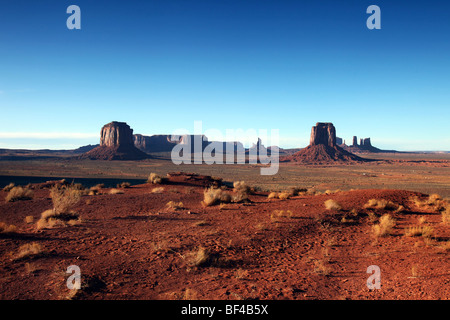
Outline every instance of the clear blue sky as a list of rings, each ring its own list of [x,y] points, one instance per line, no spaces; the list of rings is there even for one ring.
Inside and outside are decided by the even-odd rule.
[[[98,142],[101,126],[114,120],[127,122],[137,134],[171,134],[177,128],[193,129],[194,120],[202,120],[204,128],[229,129],[280,129],[280,147],[303,147],[307,145],[311,128],[317,122],[334,122],[338,135],[350,142],[353,135],[372,138],[372,143],[379,148],[406,150],[450,150],[450,5],[448,1],[314,0],[303,1],[249,0],[69,1],[15,1],[2,1],[0,8],[0,148],[72,148]],[[366,8],[373,3],[381,7],[381,30],[368,30]],[[81,30],[67,30],[67,6],[75,4],[81,7]]]

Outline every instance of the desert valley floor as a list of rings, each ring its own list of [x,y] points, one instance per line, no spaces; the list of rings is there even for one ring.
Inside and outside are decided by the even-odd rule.
[[[31,176],[64,177],[69,181],[77,177],[136,179],[146,179],[152,171],[164,177],[169,172],[197,173],[193,174],[173,174],[161,184],[142,183],[123,188],[96,187],[95,192],[85,192],[71,209],[77,216],[76,224],[62,219],[59,224],[37,228],[42,213],[54,206],[48,188],[38,184],[28,186],[34,194],[32,200],[5,201],[8,192],[0,190],[0,218],[4,232],[0,233],[0,299],[297,299],[448,299],[450,295],[450,227],[444,218],[450,192],[450,159],[445,155],[390,155],[391,159],[380,163],[320,166],[282,165],[277,176],[259,176],[259,166],[242,165],[202,166],[186,165],[177,167],[166,160],[122,161],[73,161],[69,159],[1,161],[0,176]],[[204,190],[217,178],[224,178],[223,193],[235,198],[240,192],[233,189],[233,181],[244,181],[253,189],[245,193],[249,200],[204,206]],[[80,266],[82,276],[82,290],[69,290],[66,286],[67,268],[72,265]],[[369,276],[367,269],[371,264],[381,268],[381,290],[369,290],[366,283]],[[375,230],[383,215],[389,215],[394,223],[389,233],[377,236]],[[337,205],[329,207],[324,204],[330,199]],[[14,226],[14,231],[8,233],[7,226]],[[278,196],[289,189],[287,197]]]

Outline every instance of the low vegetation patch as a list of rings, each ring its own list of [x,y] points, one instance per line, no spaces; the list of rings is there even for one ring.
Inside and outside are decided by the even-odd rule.
[[[167,179],[167,178],[161,176],[155,173],[150,173],[149,177],[147,181],[147,183],[156,184],[160,184],[164,183]]]
[[[2,189],[3,191],[8,192],[15,187],[15,184],[14,183],[10,183]]]
[[[233,198],[233,202],[239,203],[241,202],[245,202],[249,200],[248,197],[251,193],[251,188],[243,181],[237,181],[233,183],[233,185],[235,194]]]
[[[128,182],[123,182],[119,184],[117,184],[117,188],[130,188],[131,184]]]
[[[156,193],[158,194],[163,192],[164,190],[164,188],[162,187],[155,187],[157,188],[153,188],[151,191],[152,193]]]
[[[429,239],[433,237],[434,237],[434,229],[430,226],[415,226],[411,227],[408,227],[405,231],[405,236],[412,237],[422,236],[423,237]]]
[[[43,251],[41,245],[37,243],[33,242],[34,243],[28,243],[23,245],[18,249],[18,253],[14,256],[13,260],[18,260],[23,259],[29,257],[36,256],[42,253]]]
[[[399,212],[404,210],[404,207],[387,200],[383,199],[370,199],[363,207],[363,208],[368,209],[375,209],[395,211]]]
[[[447,200],[443,200],[441,196],[437,194],[433,194],[428,196],[429,197],[425,199],[421,199],[417,196],[410,200],[413,202],[416,207],[426,209],[430,209],[437,212],[443,211],[447,210],[445,209],[450,205]]]
[[[81,191],[70,187],[66,188],[53,187],[50,191],[50,195],[52,199],[53,205],[53,209],[46,210],[42,214],[36,225],[37,229],[50,228],[69,225],[76,225],[80,223],[79,215],[71,209],[81,200]]]
[[[222,203],[230,203],[232,199],[231,195],[227,192],[221,189],[217,189],[212,187],[204,190],[204,199],[202,203],[205,206],[211,206]]]
[[[9,234],[16,233],[17,231],[17,227],[14,225],[10,225],[6,223],[2,222],[0,222],[0,233],[3,234]]]
[[[184,207],[183,202],[179,201],[181,202],[169,201],[166,205],[166,207],[173,210],[177,210],[184,209]]]
[[[197,250],[189,252],[185,257],[185,260],[189,266],[194,267],[198,267],[207,266],[210,262],[210,251],[203,247],[199,247]]]
[[[293,215],[292,211],[288,210],[275,210],[271,213],[270,217],[272,222],[278,222],[282,221],[282,219],[286,218],[290,219]]]
[[[109,193],[113,195],[118,194],[124,194],[124,191],[123,191],[119,189],[114,188],[112,189],[111,189]]]
[[[268,198],[268,199],[277,198],[281,200],[286,200],[290,198],[291,197],[291,193],[286,191],[287,192],[273,192],[269,193]]]
[[[337,211],[342,210],[342,206],[336,201],[332,199],[329,199],[324,202],[324,204],[326,209],[329,210],[335,210]]]
[[[391,215],[387,214],[385,214],[379,219],[379,223],[373,226],[373,231],[375,236],[378,237],[384,237],[392,234],[394,226],[396,225],[396,221],[395,220]]]
[[[6,202],[13,202],[21,200],[29,200],[33,199],[34,195],[33,191],[31,189],[27,188],[23,188],[19,186],[20,187],[13,187],[9,192],[5,199]]]

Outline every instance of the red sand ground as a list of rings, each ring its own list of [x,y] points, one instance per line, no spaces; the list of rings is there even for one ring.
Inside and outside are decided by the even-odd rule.
[[[36,190],[34,200],[5,203],[6,192],[0,191],[0,221],[16,225],[20,231],[16,234],[0,234],[0,299],[65,299],[71,296],[65,284],[69,274],[64,273],[69,265],[77,265],[81,268],[83,287],[73,298],[80,299],[449,299],[450,293],[449,248],[450,227],[441,223],[441,215],[430,209],[417,209],[410,199],[419,193],[395,190],[360,190],[324,195],[305,195],[286,200],[268,199],[267,194],[259,193],[250,196],[252,203],[228,204],[223,208],[201,206],[205,180],[179,176],[171,179],[171,184],[159,186],[147,184],[124,189],[124,194],[111,195],[104,189],[105,194],[84,197],[74,208],[84,221],[80,225],[40,230],[24,222],[26,216],[33,216],[36,223],[42,212],[52,207],[48,189]],[[403,213],[390,213],[398,220],[392,236],[374,238],[368,209],[361,208],[371,198],[390,200],[406,207]],[[404,228],[418,224],[418,216],[426,216],[426,224],[434,228],[435,236],[432,240],[404,236]],[[12,259],[22,244],[37,242],[43,247],[43,254],[18,260]],[[378,265],[381,269],[381,290],[370,291],[365,284],[369,275],[365,272],[369,265]],[[190,252],[196,252],[200,246],[209,250],[211,259],[208,264],[197,268],[189,265]],[[342,205],[342,211],[326,210],[323,202],[328,199],[334,199]],[[276,209],[292,211],[292,217],[270,218]],[[165,205],[170,201],[181,201],[185,209],[177,210],[170,209]],[[354,208],[360,213],[342,222],[342,216]],[[163,193],[151,193],[155,187],[164,187]],[[389,212],[385,210],[374,210],[378,215]]]

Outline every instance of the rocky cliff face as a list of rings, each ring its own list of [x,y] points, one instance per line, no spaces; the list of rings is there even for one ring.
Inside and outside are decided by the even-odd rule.
[[[114,121],[103,126],[100,133],[100,145],[97,147],[81,155],[80,158],[84,159],[101,160],[138,160],[148,158],[149,156],[135,147],[133,139],[133,131],[127,123]]]
[[[312,127],[310,139],[310,144],[311,146],[316,145],[322,145],[320,144],[326,145],[332,147],[336,146],[336,131],[334,125],[331,123],[316,123],[316,126]]]
[[[130,126],[123,122],[118,122],[114,121],[107,124],[102,127],[101,131],[100,146],[115,147],[120,145],[124,146],[125,145],[133,145],[133,131]]]

